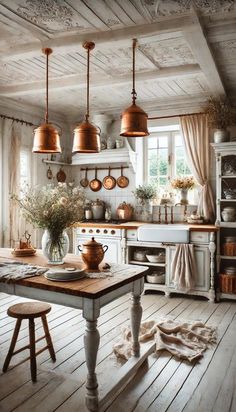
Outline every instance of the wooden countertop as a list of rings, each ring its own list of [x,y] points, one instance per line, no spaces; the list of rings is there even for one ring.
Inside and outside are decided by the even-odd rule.
[[[131,222],[122,223],[118,224],[106,223],[97,223],[99,222],[94,223],[90,222],[88,223],[84,222],[75,224],[74,227],[99,227],[103,228],[120,229],[136,229],[141,226],[144,225],[152,223],[150,222],[129,221]],[[180,224],[181,225],[186,224],[190,231],[198,231],[211,232],[219,230],[217,229],[219,228],[212,224],[200,224],[196,225],[185,223],[179,223]],[[156,224],[158,227],[158,223],[153,223],[151,224]],[[171,224],[166,225],[171,227]],[[177,225],[178,223],[175,223],[174,225]]]

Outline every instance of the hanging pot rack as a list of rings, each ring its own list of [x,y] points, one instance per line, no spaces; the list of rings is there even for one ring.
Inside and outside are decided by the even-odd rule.
[[[106,170],[107,172],[108,168],[109,167],[95,167],[93,168],[80,168],[81,171],[93,171],[98,170],[96,171],[102,170]],[[115,170],[121,170],[121,166],[117,167],[110,167],[110,171]],[[122,166],[123,169],[129,169],[129,166]]]

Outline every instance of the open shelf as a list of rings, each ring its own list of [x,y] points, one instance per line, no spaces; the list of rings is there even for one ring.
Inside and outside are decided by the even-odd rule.
[[[147,261],[139,262],[141,261],[130,260],[129,263],[137,265],[145,265],[150,266],[161,267],[165,267],[166,265],[166,263],[152,263]]]
[[[229,178],[236,178],[236,175],[225,175],[221,176],[222,179]]]
[[[236,260],[236,256],[230,256],[220,255],[221,260],[222,259],[229,260]]]

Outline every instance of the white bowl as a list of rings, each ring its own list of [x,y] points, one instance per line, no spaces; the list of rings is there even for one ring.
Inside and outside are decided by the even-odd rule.
[[[146,276],[148,284],[149,283],[160,284],[164,284],[165,282],[165,274],[158,275],[156,274],[151,274]]]
[[[165,263],[165,255],[163,254],[159,255],[146,255],[147,260],[152,263]]]

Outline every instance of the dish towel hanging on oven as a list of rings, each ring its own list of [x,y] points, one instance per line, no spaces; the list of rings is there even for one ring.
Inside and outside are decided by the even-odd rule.
[[[181,290],[186,292],[194,287],[195,283],[196,264],[195,259],[194,249],[194,245],[190,244],[179,244],[176,249],[175,255],[171,266],[172,280],[174,283],[176,289]]]

